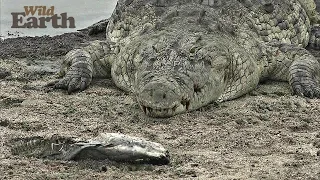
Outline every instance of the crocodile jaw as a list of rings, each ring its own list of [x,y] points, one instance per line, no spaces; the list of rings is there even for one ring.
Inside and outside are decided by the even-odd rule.
[[[146,115],[153,117],[168,117],[184,112],[188,111],[190,107],[190,99],[191,101],[193,91],[190,80],[185,80],[189,86],[182,85],[178,83],[176,79],[178,75],[173,76],[161,75],[163,76],[155,75],[153,79],[149,81],[149,80],[142,81],[141,85],[142,84],[137,92],[137,99],[139,103],[141,108]]]
[[[169,117],[186,112],[195,110],[215,101],[218,100],[219,96],[222,94],[225,87],[221,77],[214,73],[212,73],[213,77],[210,79],[212,83],[208,83],[204,86],[198,89],[194,87],[193,81],[190,81],[191,87],[182,86],[176,83],[172,80],[168,81],[164,81],[160,83],[153,81],[145,86],[142,91],[140,91],[136,94],[137,100],[141,108],[146,115],[152,117],[160,117],[164,118]],[[165,78],[168,79],[168,77]]]

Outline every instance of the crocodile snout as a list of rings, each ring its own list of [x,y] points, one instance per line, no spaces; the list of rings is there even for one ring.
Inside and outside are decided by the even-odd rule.
[[[188,110],[189,103],[188,98],[186,98],[185,92],[172,81],[167,81],[169,80],[163,81],[159,80],[150,82],[144,86],[138,94],[137,98],[140,105],[145,114],[149,116],[156,117],[169,117],[174,115]]]
[[[169,108],[173,108],[175,105],[176,101],[180,100],[179,96],[171,86],[167,84],[161,83],[150,83],[144,88],[140,94],[141,99],[144,103],[145,105],[149,105],[155,108],[165,108],[163,107]]]

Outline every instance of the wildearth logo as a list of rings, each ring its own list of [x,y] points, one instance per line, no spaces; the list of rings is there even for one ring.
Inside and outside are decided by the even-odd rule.
[[[61,13],[60,16],[54,13],[55,7],[53,6],[49,7],[45,6],[24,6],[24,12],[16,12],[12,13],[13,23],[11,27],[12,28],[47,28],[47,23],[51,23],[53,28],[76,28],[75,23],[75,21],[73,17],[69,17],[68,18],[67,13]],[[46,17],[35,17],[35,15],[42,16],[48,16]],[[69,21],[69,26],[67,26],[67,25]]]

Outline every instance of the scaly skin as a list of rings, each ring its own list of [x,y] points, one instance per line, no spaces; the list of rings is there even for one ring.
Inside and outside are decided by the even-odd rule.
[[[65,76],[54,87],[68,89],[69,93],[79,89],[83,90],[90,84],[92,76],[110,76],[118,87],[135,95],[141,107],[147,115],[157,117],[168,117],[176,114],[194,110],[215,101],[226,101],[242,96],[255,88],[260,81],[267,79],[287,81],[291,84],[294,93],[306,97],[320,97],[319,82],[320,63],[304,48],[309,44],[310,39],[316,31],[311,31],[313,26],[309,16],[314,9],[307,0],[197,0],[154,1],[138,0],[119,0],[115,10],[110,19],[107,28],[107,42],[95,42],[83,49],[72,51],[67,55],[62,71]],[[317,39],[311,43],[317,45]]]
[[[57,136],[59,135],[54,135],[50,138],[46,138],[40,137],[39,136],[33,137],[14,139],[10,142],[11,150],[12,154],[15,155],[20,155],[28,157],[44,158],[53,159],[64,159],[64,153],[73,149],[76,149],[71,146],[71,145],[75,143],[76,143],[72,138]]]
[[[320,16],[318,12],[320,8],[315,5],[320,5],[320,0],[299,0],[299,1],[304,9],[305,9],[307,13],[309,18],[312,25],[310,35],[309,46],[313,49],[320,49]]]
[[[320,0],[298,0],[301,4],[304,9],[305,9],[308,16],[312,24],[319,24],[320,22],[320,18],[319,14],[317,10],[317,7],[318,9],[320,8],[316,6],[318,5],[317,4],[319,5],[320,4]]]
[[[12,153],[14,155],[19,155],[29,157],[43,158],[61,160],[80,160],[87,159],[102,160],[107,159],[122,162],[144,163],[159,164],[168,164],[170,160],[168,152],[161,144],[149,141],[142,138],[134,137],[122,134],[114,133],[101,133],[100,135],[90,140],[82,141],[69,137],[62,137],[54,134],[51,138],[35,137],[30,137],[21,139],[13,139],[10,144]]]

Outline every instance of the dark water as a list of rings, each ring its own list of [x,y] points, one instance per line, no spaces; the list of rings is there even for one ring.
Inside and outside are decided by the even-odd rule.
[[[109,18],[116,4],[117,0],[53,0],[0,0],[0,33],[3,38],[19,36],[30,36],[53,35],[62,34],[62,33],[75,31],[86,27],[102,19]],[[51,22],[46,22],[47,28],[42,29],[38,28],[33,28],[29,29],[25,28],[11,28],[13,21],[12,12],[24,12],[24,6],[45,6],[49,7],[54,6],[54,13],[59,15],[66,12],[68,17],[73,17],[75,20],[75,24],[76,28],[64,28],[66,29],[58,28],[53,28]],[[36,13],[33,17],[42,17]]]

